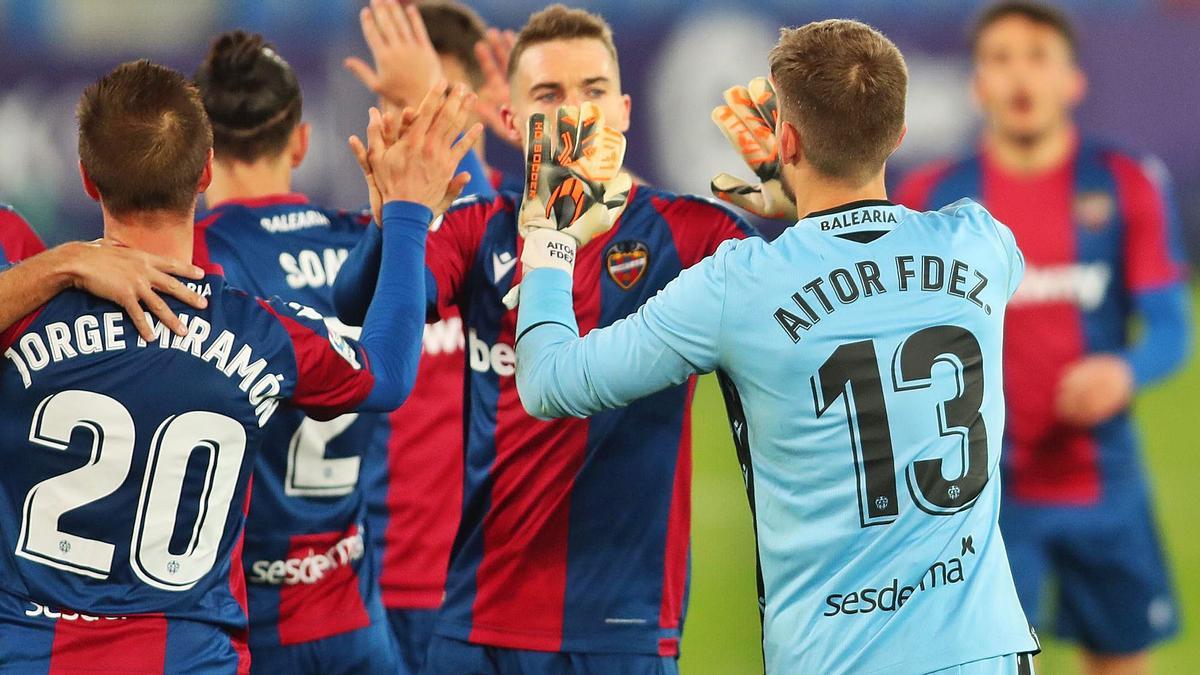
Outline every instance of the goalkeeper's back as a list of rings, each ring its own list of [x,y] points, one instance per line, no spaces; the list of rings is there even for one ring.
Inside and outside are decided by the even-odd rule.
[[[976,204],[965,199],[938,212],[920,213],[885,202],[859,202],[803,219],[773,242],[747,241],[726,244],[712,261],[723,284],[724,300],[716,356],[755,515],[765,596],[766,654],[769,672],[922,672],[1037,648],[1016,596],[997,522],[1000,488],[997,471],[1004,420],[1002,337],[1005,306],[1023,274],[1023,261],[1010,232]]]

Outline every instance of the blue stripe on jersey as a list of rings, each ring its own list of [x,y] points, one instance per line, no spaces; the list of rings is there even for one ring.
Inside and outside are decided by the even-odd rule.
[[[982,204],[982,166],[978,157],[973,157],[957,163],[947,170],[931,192],[928,201],[924,208],[932,210],[942,208],[965,197]]]
[[[482,302],[473,297],[468,309],[476,315],[470,321],[464,314],[464,330],[473,331],[467,335],[466,364],[468,372],[464,394],[470,402],[463,410],[467,446],[465,450],[462,524],[477,523],[477,528],[459,527],[451,553],[451,560],[462,561],[451,565],[446,585],[447,596],[443,604],[442,620],[460,625],[471,625],[477,587],[476,573],[484,555],[485,516],[491,509],[492,469],[496,459],[496,420],[500,391],[500,376],[491,366],[490,353],[476,354],[475,347],[480,344],[484,350],[500,342],[504,314],[508,311],[501,303]],[[499,210],[489,221],[480,242],[476,258],[471,267],[464,285],[488,287],[490,280],[477,278],[494,266],[486,257],[497,251],[509,251],[516,257],[516,230],[506,225],[506,210]]]
[[[628,408],[602,411],[590,418],[586,466],[588,481],[577,481],[572,492],[563,637],[594,634],[597,623],[629,628],[625,637],[631,649],[654,652],[658,641],[648,643],[646,625],[659,625],[667,528],[672,499],[671,482],[663,479],[674,474],[681,439],[688,387],[685,383],[632,403]],[[622,218],[621,227],[604,252],[627,243],[643,243],[650,254],[643,277],[629,290],[623,290],[603,268],[600,274],[600,314],[597,326],[607,326],[633,313],[684,269],[669,227],[654,210],[650,199],[637,201]],[[643,560],[614,565],[612,558],[596,551],[638,551]],[[662,419],[660,424],[638,427],[627,425],[628,419]],[[636,504],[640,516],[627,515],[630,506],[612,503],[619,493],[628,505]],[[645,561],[653,561],[657,568],[647,575]],[[678,637],[678,629],[658,637]],[[617,598],[626,601],[622,606],[610,605]],[[598,594],[596,588],[610,588]]]
[[[1085,353],[1117,352],[1126,346],[1126,318],[1130,311],[1129,298],[1124,286],[1123,234],[1128,225],[1122,221],[1118,206],[1119,202],[1115,178],[1105,160],[1103,148],[1085,141],[1077,152],[1075,166],[1075,199],[1097,193],[1109,196],[1114,207],[1108,222],[1090,226],[1081,224],[1074,218],[1076,247],[1076,264],[1098,263],[1110,267],[1111,275],[1101,303],[1089,311],[1080,310],[1085,341]]]

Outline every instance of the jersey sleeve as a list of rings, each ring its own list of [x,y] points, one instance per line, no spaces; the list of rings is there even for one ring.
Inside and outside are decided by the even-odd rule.
[[[426,265],[435,288],[430,294],[431,298],[436,297],[436,310],[455,304],[460,296],[490,220],[504,210],[513,208],[502,196],[489,199],[474,196],[458,202],[433,223],[427,242]]]
[[[18,262],[46,250],[45,245],[31,227],[15,210],[5,205],[0,205],[0,262]]]
[[[949,167],[948,163],[942,162],[919,168],[906,175],[900,183],[894,193],[893,201],[917,211],[926,211],[935,208],[931,203],[931,198],[934,191]]]
[[[733,239],[744,239],[757,234],[753,227],[729,208],[711,199],[691,196],[653,196],[651,201],[669,227],[682,264],[686,268],[713,254],[723,242]]]
[[[295,358],[296,380],[289,401],[315,419],[327,420],[356,409],[370,394],[374,385],[374,379],[368,366],[365,353],[358,343],[329,331],[322,316],[314,310],[276,297],[270,300],[259,300],[259,304],[271,314],[286,331]]]
[[[1169,195],[1169,183],[1165,170],[1153,172],[1147,169],[1155,164],[1141,164],[1126,155],[1114,153],[1108,158],[1117,186],[1118,204],[1126,225],[1124,249],[1125,286],[1131,292],[1136,293],[1164,287],[1181,281],[1183,277],[1182,253],[1177,234],[1177,214]]]
[[[695,373],[710,372],[718,368],[725,299],[726,256],[734,247],[733,242],[681,274],[636,313],[605,328],[591,331],[580,339],[572,305],[572,278],[560,270],[542,269],[531,271],[523,280],[517,332],[517,387],[524,406],[531,415],[542,419],[567,416],[585,417],[606,409],[618,407],[683,381]]]

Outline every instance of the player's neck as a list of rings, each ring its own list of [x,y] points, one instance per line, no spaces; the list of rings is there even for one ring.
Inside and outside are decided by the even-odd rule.
[[[887,200],[887,193],[882,170],[878,175],[862,186],[856,187],[812,173],[796,182],[793,189],[798,214],[802,219],[811,213],[833,209],[849,203],[865,200]]]
[[[259,160],[254,163],[217,161],[213,162],[213,175],[211,184],[205,194],[205,201],[208,208],[233,200],[253,199],[290,193],[292,185],[292,166],[281,157]]]
[[[160,210],[133,212],[116,216],[104,208],[104,236],[125,246],[167,258],[188,263],[193,263],[194,223],[194,208],[184,213]]]
[[[1003,170],[1014,174],[1033,175],[1050,171],[1063,165],[1069,158],[1076,145],[1076,133],[1072,124],[1066,123],[1059,127],[1032,138],[1022,138],[992,130],[985,134],[984,147],[990,160]]]

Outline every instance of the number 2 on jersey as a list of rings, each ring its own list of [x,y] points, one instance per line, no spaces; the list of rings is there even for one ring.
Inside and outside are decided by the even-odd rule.
[[[930,387],[932,383],[932,370],[936,362],[948,363],[955,369],[958,395],[937,405],[940,435],[961,437],[961,473],[950,480],[943,475],[944,463],[940,458],[918,459],[905,468],[906,483],[914,504],[933,515],[949,515],[971,507],[988,481],[987,430],[980,411],[984,390],[983,357],[977,338],[969,331],[957,326],[942,325],[923,329],[905,339],[892,359],[893,388],[897,393]],[[889,418],[874,340],[865,340],[839,345],[811,379],[816,414],[819,418],[829,412],[837,400],[842,400],[851,440],[858,490],[861,527],[891,523],[898,517],[897,479]]]

